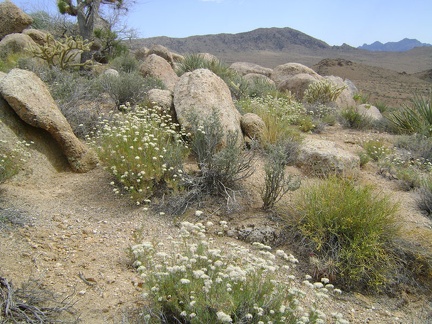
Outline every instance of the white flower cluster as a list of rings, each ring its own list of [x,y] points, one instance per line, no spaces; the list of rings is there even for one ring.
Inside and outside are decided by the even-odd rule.
[[[119,113],[113,114],[107,118],[101,118],[98,129],[88,141],[97,148],[100,158],[117,180],[114,192],[119,193],[123,190],[129,193],[133,199],[139,202],[152,194],[154,186],[162,180],[171,187],[177,186],[178,180],[182,178],[181,166],[188,153],[188,147],[183,140],[184,134],[178,124],[172,122],[172,117],[160,107],[145,108],[137,106],[128,110],[128,113]]]
[[[213,246],[217,241],[206,236],[206,226],[200,223],[182,222],[178,239],[168,238],[169,244],[157,244],[146,242],[132,246],[132,252],[136,260],[134,264],[141,274],[147,288],[145,296],[162,308],[169,303],[176,303],[175,308],[180,310],[178,316],[187,318],[192,323],[211,322],[232,323],[235,310],[242,304],[246,312],[240,315],[236,312],[236,317],[248,322],[278,323],[285,322],[294,316],[298,323],[305,323],[312,318],[318,318],[317,323],[321,323],[326,319],[326,315],[316,308],[320,300],[327,300],[330,291],[337,292],[325,277],[319,283],[310,283],[310,277],[304,283],[314,300],[312,304],[301,304],[307,293],[295,287],[294,283],[295,277],[289,273],[289,267],[285,263],[295,264],[299,262],[295,257],[279,249],[273,254],[271,247],[255,242],[251,249],[233,242],[226,242],[223,248]],[[338,321],[342,323],[343,318],[338,314]],[[202,313],[213,310],[210,315]]]

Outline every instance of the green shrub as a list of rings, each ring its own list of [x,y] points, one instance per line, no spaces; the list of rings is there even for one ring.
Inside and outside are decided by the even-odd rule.
[[[144,78],[137,73],[128,73],[120,72],[119,76],[111,75],[102,75],[98,78],[97,82],[99,86],[104,92],[108,93],[115,102],[118,107],[127,103],[134,105],[143,101],[148,90],[152,89],[155,86],[160,89],[164,87],[153,78]]]
[[[16,154],[4,148],[0,147],[0,183],[2,183],[15,175],[19,172],[19,162],[18,164],[19,159],[16,155]]]
[[[311,83],[305,91],[303,98],[305,102],[310,103],[318,103],[325,104],[330,102],[334,102],[346,88],[346,86],[339,87],[330,81],[328,80],[322,80]]]
[[[340,118],[341,116],[341,123],[346,127],[356,129],[366,129],[371,127],[372,123],[371,119],[359,113],[355,107],[351,107],[341,111]]]
[[[389,108],[384,102],[383,102],[377,102],[373,105],[383,114],[390,109]]]
[[[405,165],[407,166],[403,166],[397,167],[395,169],[395,174],[399,182],[399,185],[402,190],[407,191],[420,187],[422,178],[420,174],[418,169],[415,166],[411,165]]]
[[[21,58],[26,58],[27,56],[28,55],[18,52],[17,53],[13,53],[9,54],[5,57],[0,59],[0,71],[3,72],[7,73],[12,69],[17,67]]]
[[[409,152],[411,160],[417,161],[427,167],[430,167],[430,163],[432,162],[432,138],[423,135],[417,134],[411,135],[406,135],[398,137],[398,138],[395,144],[396,147],[402,149],[406,150]]]
[[[218,64],[218,60],[212,60],[210,61],[206,59],[203,55],[199,54],[191,54],[185,56],[183,61],[176,66],[176,72],[178,76],[180,76],[187,72],[191,72],[197,69],[205,68],[209,68],[209,66]]]
[[[95,54],[95,58],[99,62],[103,63],[108,61],[112,59],[128,53],[128,48],[120,38],[116,32],[110,29],[104,28],[98,28],[94,30],[94,34],[100,47],[99,51]]]
[[[12,149],[7,146],[6,147],[7,141],[3,140],[0,140],[0,184],[7,180],[11,178],[18,173],[23,165],[31,155],[26,148],[30,146],[34,143],[25,141],[17,142]]]
[[[247,83],[244,88],[246,89],[243,92],[246,97],[252,97],[250,98],[259,97],[265,97],[269,95],[272,96],[281,96],[284,94],[279,93],[274,83],[271,83],[266,80],[261,78],[259,78],[252,80],[247,82]]]
[[[371,159],[371,157],[365,152],[361,152],[357,155],[359,155],[360,161],[360,167],[362,167],[366,165]]]
[[[242,112],[248,113],[248,112],[257,114],[264,122],[266,126],[262,137],[261,142],[264,147],[271,144],[276,144],[286,138],[299,137],[298,130],[295,130],[292,125],[297,124],[302,117],[305,116],[306,112],[304,108],[300,103],[296,102],[289,97],[278,97],[268,96],[264,98],[259,97],[253,98],[244,98],[238,101],[237,100],[237,105]]]
[[[421,134],[428,137],[432,137],[432,90],[428,98],[416,94],[411,100],[411,105],[406,105],[398,110],[388,113],[385,117],[396,126],[400,133],[407,134]]]
[[[246,150],[238,141],[238,134],[230,132],[224,138],[224,133],[217,110],[214,110],[210,117],[203,121],[196,115],[192,115],[188,116],[191,127],[190,131],[192,135],[190,139],[190,146],[192,151],[196,157],[200,171],[197,181],[203,192],[210,194],[226,194],[227,190],[231,190],[236,188],[239,181],[248,177],[252,174],[252,163],[254,159],[254,152]]]
[[[312,132],[316,127],[316,126],[312,117],[308,115],[306,115],[301,118],[300,118],[298,122],[299,128],[302,132]]]
[[[125,53],[125,54],[115,57],[110,63],[111,66],[115,69],[120,72],[130,73],[134,72],[138,70],[139,64],[138,60],[131,54],[129,53]]]
[[[374,161],[378,161],[383,159],[389,155],[392,151],[389,147],[379,140],[369,140],[362,144],[363,148],[368,156]]]
[[[305,108],[308,114],[308,115],[312,116],[315,120],[319,120],[324,123],[328,125],[334,125],[336,122],[336,106],[335,106],[331,104],[322,104],[318,103],[316,104],[309,104],[305,105]]]
[[[285,168],[287,164],[287,157],[286,146],[279,145],[275,145],[267,149],[267,160],[264,167],[265,173],[265,185],[262,191],[261,196],[263,203],[262,209],[267,210],[272,209],[277,202],[289,191],[296,191],[300,186],[300,179],[290,175],[286,175]]]
[[[364,289],[379,290],[391,282],[394,263],[389,251],[389,247],[397,232],[395,217],[398,207],[386,197],[377,196],[370,187],[357,185],[347,179],[336,178],[329,178],[318,184],[302,188],[295,204],[298,215],[298,221],[295,226],[300,233],[313,256],[311,262],[316,271],[324,273],[331,278],[335,278],[338,283],[349,289]]]
[[[356,103],[361,104],[367,104],[369,103],[370,95],[366,95],[360,92],[355,94],[354,95],[353,99],[354,99]]]
[[[182,172],[183,161],[188,154],[188,149],[181,137],[185,135],[178,132],[178,125],[173,123],[170,115],[157,106],[152,108],[138,107],[128,113],[116,113],[108,119],[102,120],[100,126],[91,142],[96,148],[101,161],[114,177],[116,181],[112,183],[115,187],[113,192],[118,193],[127,192],[138,204],[151,197],[157,192],[164,192],[178,189]],[[129,106],[124,110],[131,110]]]
[[[214,246],[214,240],[206,236],[207,229],[204,225],[182,222],[179,237],[170,237],[166,243],[145,241],[130,248],[135,260],[134,264],[144,280],[144,297],[149,304],[143,311],[142,322],[147,323],[308,323],[322,323],[326,317],[325,313],[317,308],[323,299],[328,298],[329,294],[341,292],[333,288],[326,278],[321,282],[313,284],[306,280],[304,284],[304,290],[300,290],[294,286],[295,277],[289,271],[289,265],[298,262],[292,255],[288,255],[281,249],[272,254],[271,248],[262,244],[252,245],[257,250],[253,251],[234,243],[229,243],[223,247]],[[335,314],[339,323],[345,323],[341,316]],[[312,303],[311,298],[317,303]]]
[[[419,188],[417,189],[417,193],[416,202],[419,209],[426,214],[426,216],[432,219],[432,180],[430,176],[429,177],[425,177],[421,182]]]

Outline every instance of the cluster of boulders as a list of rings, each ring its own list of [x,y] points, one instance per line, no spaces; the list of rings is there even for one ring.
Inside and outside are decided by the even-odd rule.
[[[166,54],[170,51],[158,44],[157,49],[143,49],[137,52],[143,62],[140,67],[140,72],[145,76],[149,75],[159,78],[164,84],[167,90],[153,90],[149,92],[149,101],[167,110],[172,111],[181,125],[188,128],[188,117],[191,113],[204,119],[208,118],[215,108],[218,112],[225,132],[236,132],[239,136],[238,141],[242,143],[243,139],[259,138],[267,125],[255,114],[249,113],[241,115],[235,107],[229,88],[222,79],[207,69],[199,69],[186,73],[179,77],[174,71],[174,67],[178,58],[171,60],[172,54]],[[252,82],[258,79],[273,84],[281,91],[289,90],[301,101],[305,91],[311,83],[322,80],[327,80],[339,87],[345,88],[334,104],[340,109],[358,106],[353,98],[357,90],[350,80],[343,80],[339,77],[331,76],[323,77],[304,65],[296,63],[287,63],[272,69],[246,62],[236,62],[229,67]],[[305,142],[301,147],[297,163],[304,171],[312,173],[353,172],[359,169],[359,156],[346,151],[332,142],[311,139]],[[383,118],[374,106],[360,105],[357,109],[363,114],[375,119]],[[209,54],[201,54],[205,59],[212,60],[218,59]]]
[[[214,73],[206,69],[199,69],[186,73],[179,77],[175,71],[175,65],[183,59],[180,55],[171,52],[163,46],[156,45],[149,49],[145,48],[135,51],[135,56],[142,61],[139,71],[142,75],[156,77],[165,85],[166,90],[153,89],[148,92],[148,101],[170,111],[184,128],[188,128],[190,120],[189,116],[193,115],[206,121],[215,110],[219,115],[221,124],[225,133],[224,139],[229,132],[237,134],[239,145],[246,138],[259,138],[266,124],[255,114],[241,115],[236,108],[230,91],[226,83]],[[44,83],[32,72],[18,69],[14,69],[7,74],[0,74],[0,94],[26,124],[46,130],[60,144],[73,170],[80,172],[85,172],[96,166],[97,158],[74,134],[67,121],[58,108]],[[344,90],[337,100],[336,104],[339,108],[356,107],[353,97],[356,91],[355,86],[349,81],[334,76],[324,77],[304,65],[296,63],[287,63],[271,69],[247,62],[236,62],[229,67],[251,82],[258,80],[274,85],[280,90],[290,90],[300,101],[305,91],[311,83],[326,79],[338,86],[343,86]],[[0,56],[16,51],[23,51],[30,43],[43,43],[44,36],[38,30],[26,29],[31,23],[31,18],[10,2],[0,3],[0,15],[4,18],[0,24]],[[355,168],[359,164],[358,157],[350,156],[346,159],[347,154],[327,143],[307,143],[300,155],[300,165],[308,165],[313,159],[313,163],[325,163],[338,171]],[[366,114],[374,113],[375,118],[381,118],[372,107],[358,107]],[[212,54],[200,54],[205,60],[218,60]],[[118,71],[110,69],[104,72],[116,76]]]

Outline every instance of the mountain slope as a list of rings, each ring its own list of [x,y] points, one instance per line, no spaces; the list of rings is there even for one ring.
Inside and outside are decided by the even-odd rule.
[[[165,46],[176,52],[183,53],[205,52],[214,53],[220,52],[222,48],[237,51],[263,50],[274,51],[281,51],[288,50],[296,46],[304,46],[313,49],[326,49],[331,47],[328,44],[301,32],[290,28],[260,28],[252,31],[234,34],[219,34],[213,35],[193,36],[184,38],[157,37],[133,40],[133,48],[138,48],[144,46],[148,47],[154,44],[157,44]]]
[[[403,40],[396,42],[392,42],[382,43],[377,41],[369,45],[365,44],[357,48],[370,51],[381,51],[398,52],[402,52],[410,50],[416,47],[431,46],[431,44],[422,43],[416,39],[412,39],[404,38]]]
[[[222,61],[228,64],[241,61],[255,63],[269,68],[273,68],[278,65],[290,62],[300,63],[309,66],[316,64],[326,58],[341,58],[370,65],[394,70],[398,72],[415,73],[428,70],[432,65],[432,47],[417,47],[407,52],[393,52],[371,51],[355,48],[345,44],[341,46],[330,46],[325,42],[293,29],[289,28],[261,28],[248,32],[233,34],[220,34],[193,36],[182,38],[159,37],[134,39],[127,45],[133,50],[149,47],[155,44],[163,45],[172,51],[184,55],[192,53],[210,53],[216,56]]]

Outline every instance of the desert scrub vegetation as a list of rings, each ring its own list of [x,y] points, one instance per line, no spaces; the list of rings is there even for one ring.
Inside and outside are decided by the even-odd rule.
[[[248,83],[244,86],[243,97],[247,97],[251,98],[258,97],[265,97],[269,95],[272,96],[278,96],[284,95],[283,93],[281,94],[277,89],[274,83],[270,83],[268,80],[261,78],[257,78],[246,82]],[[285,94],[286,95],[290,96],[288,95],[290,94]]]
[[[96,86],[100,87],[100,92],[107,93],[115,103],[118,108],[128,103],[132,105],[138,104],[144,101],[148,90],[153,89],[163,89],[164,87],[160,81],[151,77],[144,78],[138,72],[119,72],[119,75],[102,74],[96,81]]]
[[[95,147],[104,166],[112,174],[115,179],[112,183],[114,193],[119,194],[127,193],[138,205],[158,192],[162,193],[179,189],[180,182],[183,172],[183,161],[189,153],[189,149],[183,138],[184,134],[179,129],[179,125],[173,122],[169,113],[156,106],[151,108],[137,106],[132,109],[129,105],[122,108],[128,113],[119,112],[101,119],[99,125],[93,136],[87,136],[90,143]]]
[[[310,281],[310,276],[301,285],[300,280],[293,276],[290,269],[299,261],[282,250],[272,251],[271,247],[259,243],[251,245],[253,250],[232,242],[220,247],[215,240],[207,234],[215,225],[209,222],[205,225],[182,222],[178,237],[169,237],[166,242],[153,242],[145,241],[130,247],[134,260],[134,265],[143,278],[145,291],[143,295],[147,301],[142,317],[143,323],[299,323],[323,323],[332,318],[335,323],[347,323],[340,314],[326,314],[319,308],[322,302],[332,294],[342,292],[332,286],[327,278],[315,283]],[[221,226],[227,223],[221,221]]]
[[[393,151],[390,147],[380,140],[369,140],[363,143],[362,142],[362,146],[365,151],[365,152],[372,160],[377,162],[377,161],[381,160],[390,155]]]
[[[325,104],[335,101],[346,88],[346,86],[339,87],[330,81],[328,80],[322,80],[311,83],[305,91],[303,99],[306,102],[310,104],[318,103]]]
[[[31,155],[28,151],[27,148],[34,144],[32,141],[27,142],[26,140],[16,142],[13,148],[11,148],[6,145],[8,142],[4,140],[0,140],[0,184],[7,180],[11,178],[18,173],[23,165]]]
[[[119,72],[131,73],[138,70],[139,66],[139,62],[131,53],[127,52],[123,54],[116,57],[109,62],[110,66],[115,69]]]
[[[3,72],[7,73],[14,68],[18,67],[19,65],[20,60],[22,60],[28,58],[28,55],[25,53],[11,53],[4,57],[0,57],[0,71]]]
[[[20,288],[14,288],[12,282],[0,276],[0,319],[2,323],[77,323],[79,317],[73,307],[76,301],[72,300],[72,296],[57,296],[53,293],[43,288],[40,282],[34,279],[30,279],[23,283]]]
[[[263,210],[271,210],[279,200],[288,192],[297,190],[300,186],[300,179],[291,175],[287,175],[285,169],[286,165],[290,162],[290,158],[287,154],[287,145],[278,144],[267,148],[266,161],[264,167],[265,174],[264,183],[264,187],[261,193],[261,197],[263,201]]]
[[[356,108],[357,107],[349,107],[347,108],[342,110],[339,117],[341,124],[346,127],[361,130],[370,129],[373,125],[373,124],[372,120],[368,117],[360,113]]]
[[[431,90],[428,98],[415,93],[411,99],[411,104],[404,105],[400,109],[392,111],[384,116],[396,127],[396,129],[403,134],[420,134],[428,137],[432,137],[432,92]]]
[[[254,150],[246,150],[241,143],[238,142],[238,133],[229,132],[225,135],[220,121],[219,112],[215,108],[207,120],[200,121],[200,118],[195,114],[188,115],[188,121],[190,128],[189,144],[192,152],[196,159],[200,171],[193,181],[193,186],[198,185],[201,192],[208,194],[227,194],[238,187],[239,181],[248,177],[252,174],[253,170],[252,166],[255,157]]]
[[[293,137],[300,137],[297,130],[291,125],[298,125],[299,121],[306,115],[306,111],[303,105],[295,101],[290,96],[274,97],[269,95],[265,97],[244,98],[236,102],[239,110],[245,113],[255,113],[263,120],[266,126],[263,136],[261,138],[261,143],[264,147],[271,144],[276,144],[286,138]]]
[[[325,276],[333,280],[344,289],[380,291],[390,284],[397,268],[392,256],[391,245],[398,232],[398,228],[395,217],[399,207],[386,196],[377,195],[371,187],[361,185],[346,179],[335,177],[330,177],[314,185],[301,188],[294,204],[296,219],[293,226],[300,235],[310,255],[310,264],[315,276]]]
[[[19,169],[19,162],[18,164],[19,159],[15,154],[8,149],[4,148],[5,147],[0,147],[0,183],[2,183],[13,176],[18,173]]]

